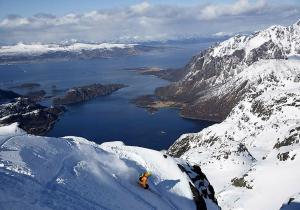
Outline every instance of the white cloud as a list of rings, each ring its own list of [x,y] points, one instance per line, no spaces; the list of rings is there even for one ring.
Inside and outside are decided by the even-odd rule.
[[[297,20],[300,16],[300,4],[292,6],[281,4],[281,6],[268,4],[263,0],[249,1],[251,0],[238,0],[230,4],[214,4],[193,6],[152,5],[147,2],[143,2],[133,6],[114,9],[98,10],[92,11],[82,14],[75,14],[73,13],[58,17],[50,14],[38,14],[31,17],[9,16],[0,21],[0,35],[2,43],[13,43],[21,41],[26,42],[54,42],[73,39],[89,41],[100,41],[134,40],[139,41],[150,40],[173,39],[178,37],[207,36],[223,31],[234,33],[241,31],[248,31],[260,29],[272,24],[289,24]]]
[[[258,12],[265,8],[267,4],[266,0],[259,0],[251,4],[249,0],[238,0],[238,1],[231,5],[208,5],[203,8],[200,13],[200,18],[206,20],[218,18],[218,17],[228,15],[238,15],[251,12]]]
[[[133,12],[139,13],[143,13],[148,10],[151,6],[148,2],[142,2],[142,3],[130,6],[132,7],[129,8],[131,8]]]

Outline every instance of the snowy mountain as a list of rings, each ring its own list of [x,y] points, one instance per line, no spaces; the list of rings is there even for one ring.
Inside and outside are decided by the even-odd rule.
[[[187,117],[206,119],[216,121],[220,121],[224,120],[231,110],[241,99],[243,94],[239,91],[245,91],[243,85],[232,95],[221,94],[216,97],[209,93],[218,91],[221,92],[223,84],[252,64],[263,59],[287,59],[289,56],[300,55],[300,21],[288,27],[278,26],[273,26],[265,30],[257,32],[248,36],[237,35],[219,44],[201,52],[200,54],[195,56],[186,66],[184,70],[185,74],[181,80],[168,86],[157,89],[156,94],[163,100],[178,102],[184,104],[182,114]]]
[[[128,48],[132,48],[136,45],[132,44],[112,44],[108,43],[94,44],[79,43],[65,44],[66,45],[60,44],[42,44],[38,43],[34,44],[24,44],[21,42],[15,45],[5,46],[1,46],[0,49],[0,55],[3,56],[7,55],[26,54],[31,54],[40,55],[45,53],[56,52],[62,52],[66,51],[73,52],[79,52],[83,50],[91,50],[102,49],[111,50],[114,48],[122,48],[120,49]]]
[[[102,58],[106,58],[114,56],[128,55],[132,55],[154,49],[154,47],[146,46],[135,44],[126,44],[98,43],[80,43],[76,43],[54,44],[42,44],[38,43],[32,44],[27,44],[19,43],[15,45],[5,46],[0,46],[0,64],[14,63],[23,62],[28,62],[48,60],[61,59],[79,59]]]
[[[212,95],[231,94],[242,85],[244,86],[243,98],[233,109],[224,121],[207,128],[198,133],[182,135],[169,149],[168,153],[175,157],[181,158],[192,164],[199,164],[209,177],[212,184],[215,188],[218,201],[223,210],[254,210],[277,210],[284,204],[283,209],[294,209],[299,209],[300,204],[290,203],[299,197],[300,189],[300,143],[300,60],[261,60],[246,68],[240,73],[227,80],[221,88],[211,92]]]
[[[160,152],[142,148],[126,146],[119,142],[112,142],[99,145],[82,138],[76,137],[54,138],[40,137],[27,134],[19,128],[16,123],[8,126],[0,127],[0,209],[28,209],[32,210],[53,209],[131,209],[195,209],[199,209],[218,210],[214,196],[214,190],[198,166],[190,166],[183,161],[173,159]],[[146,170],[152,172],[149,183],[151,190],[142,189],[137,183],[139,175]]]

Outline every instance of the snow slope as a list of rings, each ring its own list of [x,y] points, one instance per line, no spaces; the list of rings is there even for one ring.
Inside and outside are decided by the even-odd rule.
[[[219,203],[223,210],[277,210],[292,197],[300,193],[300,143],[300,61],[276,60],[263,60],[253,64],[224,84],[220,90],[225,94],[241,84],[248,86],[247,91],[242,99],[234,108],[223,122],[209,127],[198,133],[182,135],[168,150],[169,154],[182,158],[193,164],[199,164],[206,173],[215,189]],[[284,209],[289,209],[287,205]]]
[[[0,209],[28,209],[32,210],[53,209],[137,209],[196,209],[191,190],[189,186],[190,179],[177,165],[177,161],[171,157],[165,158],[161,152],[142,148],[125,146],[120,142],[115,142],[98,145],[80,137],[48,138],[29,135],[18,128],[17,124],[11,124],[0,128]],[[137,183],[139,174],[149,169],[152,173],[149,184],[152,191],[142,189]],[[209,210],[214,210],[218,209],[215,204],[209,203]]]

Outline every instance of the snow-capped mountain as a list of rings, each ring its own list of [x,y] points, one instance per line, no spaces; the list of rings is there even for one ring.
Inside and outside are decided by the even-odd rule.
[[[241,72],[247,67],[256,62],[263,59],[287,59],[289,56],[300,55],[300,21],[288,27],[280,26],[273,26],[265,30],[257,32],[248,36],[244,36],[238,35],[231,38],[196,55],[184,69],[185,73],[181,80],[168,86],[157,89],[156,94],[164,100],[168,100],[180,102],[184,104],[182,114],[187,117],[198,118],[221,121],[226,117],[231,110],[240,100],[242,94],[236,91],[234,95],[226,95],[221,93],[218,97],[210,96],[210,92],[215,92],[221,90],[224,83]],[[244,91],[242,85],[238,91]],[[224,107],[219,105],[224,103]]]
[[[102,58],[106,58],[114,56],[128,55],[132,55],[151,50],[153,47],[138,45],[140,44],[123,44],[101,43],[84,43],[74,42],[76,43],[54,44],[42,44],[38,43],[30,44],[19,43],[15,45],[5,46],[0,46],[0,64],[14,63],[23,62],[30,62],[47,60],[68,59],[79,59]]]
[[[244,97],[233,109],[228,116],[222,123],[211,126],[198,133],[183,135],[167,150],[170,155],[181,158],[192,164],[199,164],[209,177],[212,184],[215,188],[218,200],[223,210],[246,210],[250,209],[261,210],[278,210],[285,202],[284,209],[292,209],[293,205],[286,204],[299,197],[300,189],[300,146],[299,142],[300,138],[300,60],[262,60],[251,65],[230,79],[219,89],[212,93],[213,95],[230,94],[237,91],[240,86],[244,86]]]
[[[82,138],[76,137],[53,138],[41,137],[30,135],[21,130],[16,124],[0,127],[0,209],[24,209],[28,210],[59,209],[76,209],[80,210],[93,209],[164,209],[195,209],[199,209],[218,210],[214,195],[214,190],[199,167],[187,165],[184,161],[179,161],[160,152],[142,148],[126,146],[120,142],[112,142],[99,145]],[[145,171],[151,171],[152,175],[149,180],[150,190],[142,189],[138,184],[138,176]]]
[[[43,44],[39,43],[33,44],[24,44],[21,42],[15,45],[3,46],[0,47],[0,56],[11,55],[16,55],[16,54],[20,55],[25,54],[36,55],[40,55],[45,53],[58,52],[63,52],[67,51],[72,52],[79,52],[83,50],[94,50],[98,49],[98,50],[102,49],[111,50],[114,48],[118,48],[122,49],[127,48],[132,48],[136,45],[134,44],[116,44],[106,43],[94,44],[80,43],[62,44]]]

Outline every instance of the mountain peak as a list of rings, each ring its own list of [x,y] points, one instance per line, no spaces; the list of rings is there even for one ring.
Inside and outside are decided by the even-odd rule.
[[[300,19],[293,24],[295,26],[300,26]]]

